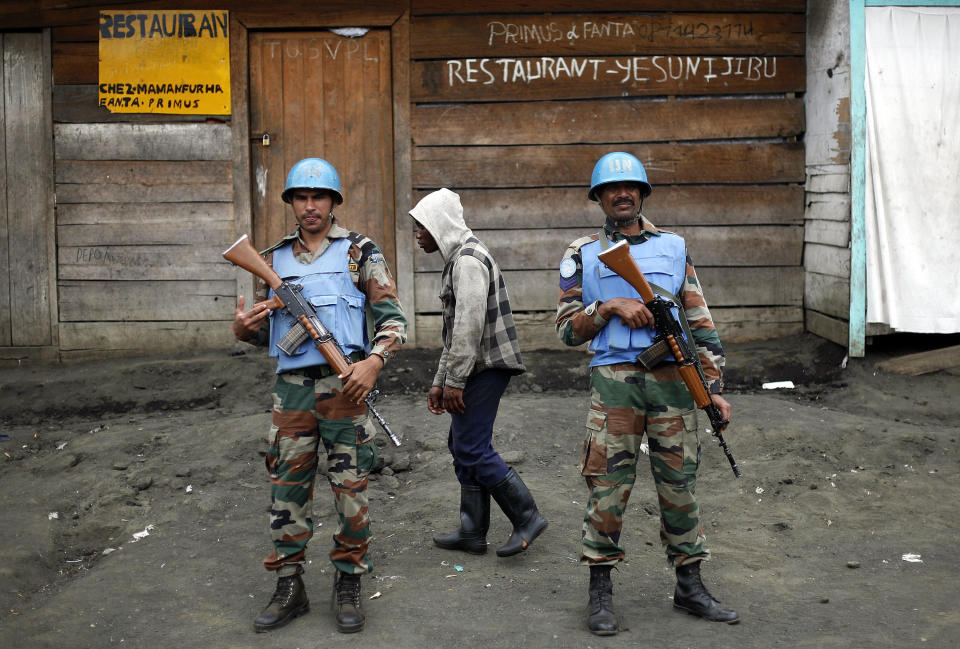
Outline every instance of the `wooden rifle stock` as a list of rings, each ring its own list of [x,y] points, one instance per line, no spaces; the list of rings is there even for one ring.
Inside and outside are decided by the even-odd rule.
[[[223,257],[232,263],[250,272],[264,280],[269,286],[275,290],[282,284],[282,279],[259,254],[250,241],[248,235],[244,234],[223,253]]]
[[[654,292],[630,253],[629,245],[623,240],[597,255],[600,260],[624,279],[639,293],[644,303],[648,304],[655,299]]]

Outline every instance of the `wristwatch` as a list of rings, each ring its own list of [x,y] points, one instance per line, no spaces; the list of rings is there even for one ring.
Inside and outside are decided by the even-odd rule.
[[[596,301],[588,305],[585,309],[585,313],[590,316],[594,316],[596,313],[601,303],[600,301]]]
[[[385,364],[391,354],[388,350],[385,349],[375,353],[378,355],[380,355],[384,363]]]

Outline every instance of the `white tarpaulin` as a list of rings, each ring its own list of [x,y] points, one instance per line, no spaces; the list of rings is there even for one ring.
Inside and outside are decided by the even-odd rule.
[[[867,105],[865,226],[867,255],[867,323],[885,323],[898,331],[924,333],[960,333],[960,160],[960,8],[934,7],[867,7],[865,14],[866,56],[865,88]]]

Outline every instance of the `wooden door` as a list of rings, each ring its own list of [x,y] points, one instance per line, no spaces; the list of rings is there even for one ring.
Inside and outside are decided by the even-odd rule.
[[[370,30],[361,37],[345,37],[329,32],[267,32],[250,34],[250,101],[253,237],[258,249],[271,245],[297,226],[290,207],[280,200],[290,166],[303,157],[320,157],[332,163],[340,174],[344,203],[333,211],[343,226],[369,236],[380,245],[392,268],[395,268],[394,193],[390,30]],[[262,135],[269,134],[269,145],[264,142]]]
[[[55,279],[53,163],[49,42],[42,33],[0,33],[0,348],[4,348],[0,355],[7,358],[40,357],[55,353],[57,312]]]

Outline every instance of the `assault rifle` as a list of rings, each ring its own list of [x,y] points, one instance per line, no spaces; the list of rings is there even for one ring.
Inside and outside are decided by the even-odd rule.
[[[657,333],[650,348],[665,348],[652,363],[656,365],[668,352],[672,353],[678,365],[678,370],[697,407],[705,411],[711,424],[711,432],[717,439],[737,478],[741,477],[741,473],[721,431],[729,424],[711,399],[702,370],[696,359],[693,342],[684,339],[682,326],[670,310],[674,303],[656,294],[631,255],[627,241],[623,240],[597,255],[600,260],[630,284],[640,295],[643,301],[654,317],[654,327]],[[638,360],[649,368],[650,357],[642,355]]]
[[[300,294],[303,287],[283,280],[260,255],[249,241],[248,235],[244,234],[222,254],[225,259],[263,279],[274,290],[274,296],[265,302],[268,309],[284,308],[298,321],[276,346],[289,355],[309,337],[337,375],[341,375],[351,364],[349,357],[345,355],[333,335],[320,320],[314,306]],[[373,390],[364,398],[369,412],[398,448],[401,444],[400,440],[373,405],[379,390]]]

